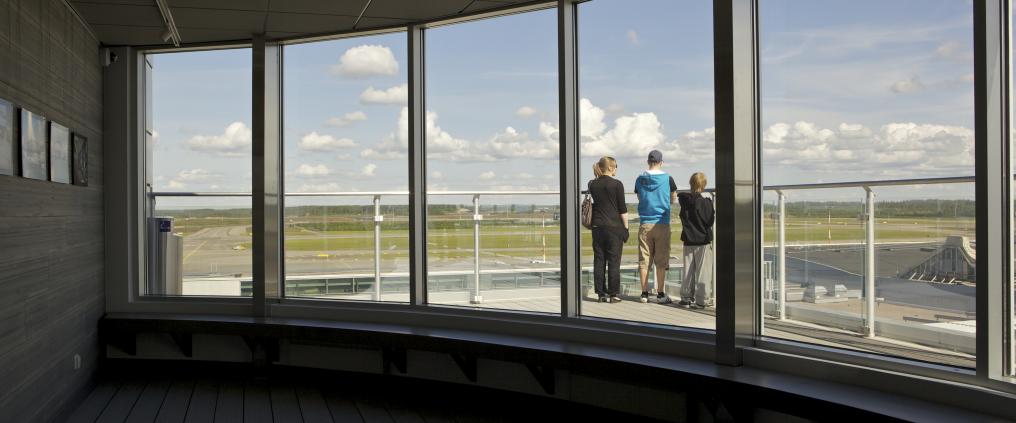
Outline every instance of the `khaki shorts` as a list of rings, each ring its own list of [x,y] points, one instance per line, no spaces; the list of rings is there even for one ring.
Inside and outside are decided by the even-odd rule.
[[[639,242],[639,269],[647,270],[652,262],[658,270],[665,270],[669,269],[669,263],[671,232],[669,224],[641,224],[639,228],[638,238]]]

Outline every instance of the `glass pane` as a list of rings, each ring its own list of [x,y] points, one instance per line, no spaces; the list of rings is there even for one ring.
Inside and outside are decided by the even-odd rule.
[[[975,367],[975,206],[973,184],[963,178],[974,175],[973,108],[973,34],[970,3],[947,0],[926,0],[907,2],[860,2],[767,0],[760,2],[760,60],[763,132],[764,232],[763,288],[765,336],[961,367]],[[840,186],[819,189],[813,184],[843,182]],[[952,183],[920,180],[956,176]]]
[[[152,129],[145,142],[149,159],[147,177],[150,190],[148,207],[149,274],[140,291],[148,295],[203,295],[226,296],[250,295],[251,260],[250,255],[250,197],[215,197],[216,193],[249,193],[251,189],[251,49],[231,49],[210,51],[151,54],[146,57],[153,67],[145,84],[150,83],[149,109],[145,119],[152,119]],[[168,192],[201,193],[204,197],[186,198],[161,195]],[[175,254],[177,243],[182,247],[182,254]]]
[[[408,302],[408,175],[406,133],[406,37],[403,32],[285,46],[284,88],[285,224],[285,296],[351,300]]]
[[[705,188],[711,192],[714,170],[712,4],[708,2],[641,1],[637,8],[622,0],[595,0],[579,5],[580,85],[581,189],[586,191],[594,177],[598,186],[618,186],[608,175],[595,179],[592,167],[604,155],[616,159],[616,180],[623,186],[624,204],[613,204],[617,208],[596,221],[598,228],[582,230],[582,257],[583,277],[581,311],[582,315],[657,324],[715,329],[711,238],[693,239],[692,243],[707,243],[686,248],[681,239],[683,229],[679,203],[671,203],[670,178],[679,190],[688,191],[691,174],[701,172],[707,181]],[[620,210],[627,210],[629,240],[621,247],[616,293],[610,275],[611,243],[616,241]],[[640,213],[635,181],[645,173],[645,211],[660,203],[657,211]],[[603,288],[597,288],[594,240],[603,252]],[[662,166],[657,170],[648,168],[647,159],[653,149],[662,153]],[[641,285],[640,248],[644,243],[647,285]],[[707,204],[712,195],[707,192],[688,204]],[[643,216],[648,235],[643,242],[638,239]],[[700,228],[708,216],[688,215]],[[681,304],[684,280],[690,288],[683,293],[690,302]],[[661,286],[656,276],[656,267],[664,268]],[[607,198],[592,199],[606,207]],[[693,271],[685,277],[686,264],[691,264]],[[669,208],[669,220],[660,221],[666,214],[662,209]],[[620,302],[611,302],[610,295],[615,293]],[[600,302],[600,294],[604,294],[606,302]]]
[[[550,9],[434,28],[427,30],[427,117],[426,146],[428,154],[428,301],[433,304],[559,313],[560,307],[558,184],[556,10]]]
[[[153,261],[149,269],[149,285],[145,287],[148,295],[248,296],[252,296],[252,240],[251,197],[230,198],[222,197],[180,198],[174,197],[158,197],[154,204],[154,215],[173,219],[170,230],[150,229],[150,254],[165,258],[164,261]]]

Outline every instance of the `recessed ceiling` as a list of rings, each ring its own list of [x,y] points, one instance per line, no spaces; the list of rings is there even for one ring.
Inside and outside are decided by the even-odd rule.
[[[264,33],[270,38],[290,38],[355,30],[366,30],[477,13],[518,4],[531,3],[533,0],[166,0],[183,44],[250,39],[252,34]],[[165,26],[155,0],[70,0],[70,4],[91,27],[101,42],[106,45],[129,45],[144,46],[169,44],[162,39]]]

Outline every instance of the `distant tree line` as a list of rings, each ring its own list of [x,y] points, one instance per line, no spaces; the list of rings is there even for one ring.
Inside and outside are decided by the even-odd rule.
[[[876,217],[950,218],[957,217],[974,218],[976,211],[975,202],[971,200],[932,200],[876,201],[875,208]],[[864,212],[864,203],[859,201],[854,202],[840,201],[800,201],[796,202],[787,202],[785,206],[787,215],[795,217],[814,217],[855,218]],[[764,210],[767,214],[777,212],[777,205],[766,202]]]
[[[876,201],[876,216],[888,217],[947,218],[955,217],[974,218],[976,210],[975,202],[971,200],[941,200],[930,199],[926,200]],[[343,205],[339,206],[303,206],[285,207],[286,218],[304,218],[342,216],[364,216],[364,222],[335,222],[328,225],[350,224],[350,228],[333,228],[311,230],[355,230],[362,227],[372,228],[373,205]],[[788,216],[805,217],[855,218],[864,211],[864,203],[859,201],[796,201],[785,203]],[[188,218],[251,218],[251,208],[207,209],[160,210],[157,214],[174,216],[179,219]],[[539,213],[557,214],[560,207],[552,205],[481,205],[481,214],[505,213],[509,215],[520,213]],[[432,204],[428,206],[428,215],[439,216],[472,213],[472,204]],[[388,216],[408,216],[408,205],[381,205],[381,214]],[[431,225],[452,225],[447,227],[431,226],[436,229],[452,229],[460,226],[471,227],[471,221],[434,221]],[[764,211],[767,215],[776,211],[776,204],[765,202]],[[627,209],[634,219],[637,215],[637,204],[629,202]],[[385,224],[386,228],[397,229],[395,222]]]

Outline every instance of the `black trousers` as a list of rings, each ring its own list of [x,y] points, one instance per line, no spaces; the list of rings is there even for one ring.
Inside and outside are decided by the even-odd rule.
[[[593,227],[592,232],[592,240],[594,255],[594,262],[593,267],[595,292],[599,295],[618,295],[620,286],[620,266],[623,244],[623,238],[627,229],[621,227]]]

